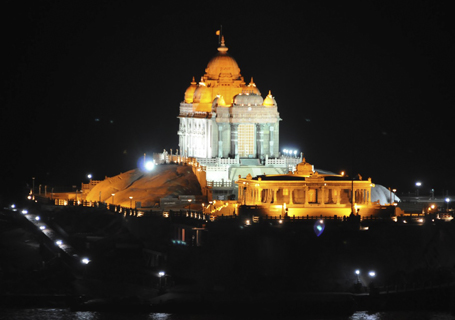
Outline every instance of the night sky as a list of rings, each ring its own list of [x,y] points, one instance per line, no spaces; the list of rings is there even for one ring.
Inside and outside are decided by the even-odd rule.
[[[178,119],[179,105],[193,77],[197,80],[203,75],[208,62],[217,52],[218,39],[215,33],[221,25],[229,52],[236,60],[247,83],[252,76],[264,97],[270,89],[277,101],[280,114],[280,147],[302,150],[307,161],[321,169],[359,174],[387,187],[398,188],[398,194],[415,190],[415,181],[422,181],[422,194],[434,187],[437,197],[448,191],[455,194],[454,137],[453,130],[455,33],[448,1],[366,1],[298,2],[299,6],[244,2],[231,8],[219,7],[213,2],[196,1],[183,4],[146,1],[134,4],[124,1],[6,1],[1,9],[3,82],[1,100],[1,193],[5,195],[24,190],[34,176],[36,183],[53,187],[79,185],[90,172],[97,180],[133,169],[143,154],[178,148]]]

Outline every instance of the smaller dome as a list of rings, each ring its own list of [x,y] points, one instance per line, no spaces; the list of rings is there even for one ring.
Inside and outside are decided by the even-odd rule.
[[[243,93],[253,93],[258,95],[262,95],[261,94],[255,83],[253,82],[253,78],[251,78],[251,80],[247,87],[243,87],[242,92]]]
[[[234,105],[243,106],[261,106],[263,102],[263,98],[259,95],[252,93],[240,93],[234,97]]]
[[[201,81],[195,90],[193,97],[193,103],[211,103],[212,101],[212,97],[211,92],[207,87],[205,83]]]
[[[193,101],[193,99],[194,93],[197,87],[197,83],[195,81],[194,76],[193,78],[190,86],[186,89],[184,97],[184,102],[187,103],[192,103]]]
[[[193,111],[200,112],[211,112],[212,108],[212,95],[211,91],[202,80],[195,91],[193,99]]]
[[[270,107],[276,107],[277,105],[275,98],[271,95],[271,91],[269,91],[269,93],[264,100],[263,105],[263,106]]]

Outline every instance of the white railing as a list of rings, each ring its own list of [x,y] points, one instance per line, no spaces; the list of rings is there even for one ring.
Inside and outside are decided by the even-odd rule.
[[[276,159],[266,159],[266,160],[265,164],[268,165],[281,165],[285,166],[286,164],[286,159],[278,158],[274,158]]]
[[[283,158],[277,158],[269,159],[271,158],[266,158],[265,165],[275,165],[290,166],[294,166],[302,162],[302,160],[301,158],[297,158],[285,157]]]
[[[230,169],[228,167],[218,166],[206,166],[204,169],[204,171],[213,171],[226,172]]]
[[[217,158],[196,158],[197,162],[201,163],[202,164],[217,164]]]
[[[207,181],[207,186],[218,188],[216,187],[225,187],[229,188],[233,187],[233,183],[230,181]]]
[[[239,159],[235,158],[217,158],[218,160],[218,164],[225,165],[235,164],[239,164]]]
[[[197,158],[197,161],[202,164],[207,164],[226,165],[232,165],[239,164],[239,160],[235,158],[222,158],[216,157],[218,158]]]

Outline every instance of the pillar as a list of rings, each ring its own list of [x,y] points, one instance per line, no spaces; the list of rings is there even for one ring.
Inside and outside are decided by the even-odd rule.
[[[274,157],[274,129],[273,125],[270,125],[269,132],[269,153],[270,157]]]
[[[218,126],[218,157],[221,158],[223,157],[223,148],[222,131],[222,126],[220,123]]]
[[[321,188],[320,197],[319,195],[320,201],[318,201],[318,203],[324,205],[325,203],[325,188],[323,185]]]
[[[308,205],[308,189],[309,189],[307,185],[305,187],[305,195],[304,204],[307,205]]]
[[[231,153],[232,157],[237,158],[238,154],[238,124],[231,124]]]
[[[264,124],[256,124],[256,138],[257,154],[257,158],[262,159],[264,156]]]

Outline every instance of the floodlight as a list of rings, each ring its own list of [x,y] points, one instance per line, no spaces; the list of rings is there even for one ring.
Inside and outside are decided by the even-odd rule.
[[[154,169],[154,165],[155,166],[153,161],[147,161],[145,164],[145,169],[148,171],[150,171]]]

